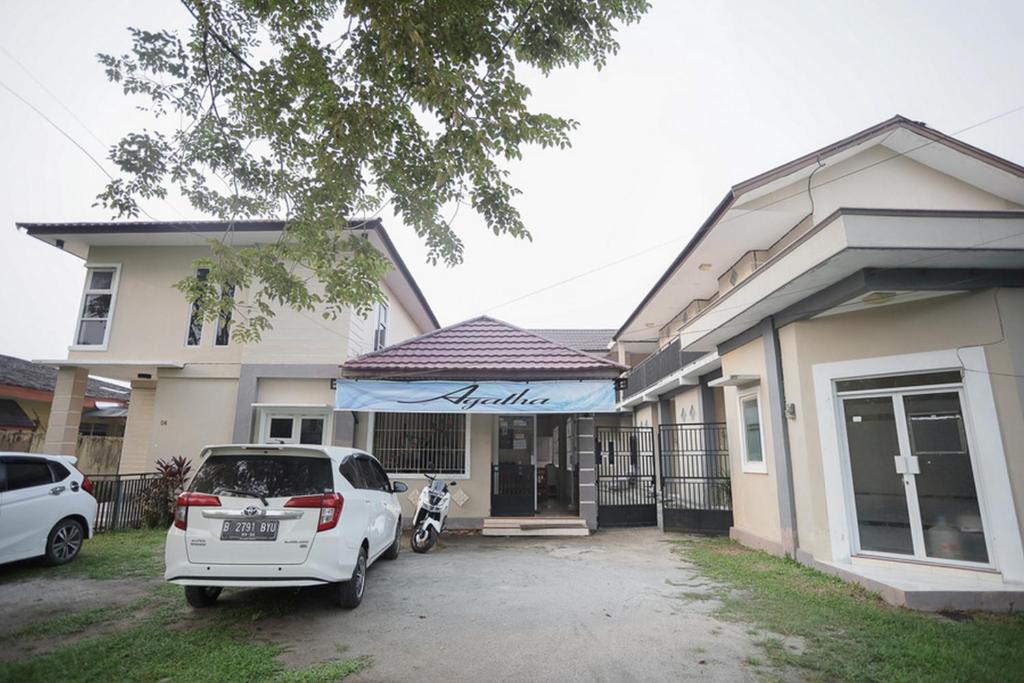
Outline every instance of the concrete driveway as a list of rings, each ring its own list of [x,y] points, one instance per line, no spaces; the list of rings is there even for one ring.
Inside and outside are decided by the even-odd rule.
[[[306,665],[337,657],[372,656],[374,665],[353,681],[603,681],[756,680],[759,674],[745,659],[762,656],[753,642],[760,636],[743,624],[723,623],[708,615],[716,604],[703,596],[709,591],[707,582],[671,551],[670,537],[654,529],[603,531],[591,537],[557,539],[445,537],[443,547],[418,556],[405,549],[397,561],[380,561],[370,569],[366,597],[358,609],[348,612],[324,606],[325,594],[317,588],[291,594],[304,608],[287,618],[262,623],[264,635],[291,645],[284,658],[292,665]],[[245,591],[227,591],[221,601],[245,599]]]

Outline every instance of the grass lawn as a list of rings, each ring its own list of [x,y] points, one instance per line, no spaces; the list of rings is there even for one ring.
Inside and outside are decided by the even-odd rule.
[[[707,577],[720,584],[721,618],[753,624],[771,635],[760,642],[769,663],[779,671],[795,670],[814,681],[962,681],[967,682],[1024,680],[1024,614],[998,615],[979,613],[947,615],[927,614],[889,606],[878,597],[856,586],[787,560],[742,547],[727,539],[699,539],[677,542],[680,553]],[[793,647],[796,638],[803,646]]]
[[[87,609],[30,624],[0,640],[0,648],[16,650],[34,644],[51,644],[44,653],[14,662],[0,663],[0,683],[42,681],[181,681],[185,682],[270,681],[277,683],[325,683],[338,681],[370,664],[361,658],[330,661],[300,670],[285,671],[277,657],[284,647],[254,635],[260,619],[288,614],[288,602],[260,597],[245,604],[195,612],[186,606],[181,588],[153,580],[147,596],[128,605]],[[87,543],[77,561],[57,569],[24,563],[0,572],[2,590],[16,590],[18,581],[55,576],[99,581],[114,578],[160,579],[163,567],[163,530],[103,533]]]

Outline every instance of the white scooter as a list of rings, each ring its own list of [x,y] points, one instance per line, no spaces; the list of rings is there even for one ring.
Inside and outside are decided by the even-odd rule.
[[[411,547],[414,552],[425,553],[433,547],[446,524],[451,498],[448,488],[456,485],[456,481],[448,483],[430,475],[425,475],[430,484],[421,491],[417,509],[413,519],[413,528],[411,540]]]

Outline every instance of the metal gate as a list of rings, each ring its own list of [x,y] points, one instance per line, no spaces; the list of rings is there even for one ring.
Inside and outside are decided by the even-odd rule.
[[[599,527],[624,526],[652,526],[657,524],[657,501],[655,467],[654,430],[649,427],[597,427],[595,431],[595,464]]]
[[[726,534],[733,523],[732,504],[726,431],[725,423],[701,423],[697,424],[665,424],[660,426],[661,482],[664,530],[710,534]]]
[[[533,466],[513,463],[492,464],[491,514],[495,516],[528,516],[534,514],[534,500],[535,470]]]

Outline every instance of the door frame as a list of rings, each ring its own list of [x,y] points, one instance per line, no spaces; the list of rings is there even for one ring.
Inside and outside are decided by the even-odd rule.
[[[876,376],[902,375],[936,371],[962,370],[961,404],[969,446],[973,451],[976,482],[983,522],[988,521],[987,535],[991,566],[999,570],[1007,581],[1024,582],[1024,548],[1010,484],[1009,474],[984,347],[974,346],[935,351],[815,364],[812,369],[820,442],[828,527],[833,561],[850,563],[855,551],[849,512],[851,508],[844,467],[845,453],[845,433],[841,428],[841,404],[836,392],[835,381]],[[940,560],[933,564],[951,565],[950,561]],[[918,559],[900,555],[903,561]]]
[[[970,416],[962,384],[917,385],[904,388],[868,390],[837,393],[838,425],[840,436],[847,516],[852,551],[854,555],[981,569],[991,569],[995,567],[990,527],[989,506],[985,504],[985,493],[979,481],[979,470]],[[897,475],[907,484],[903,490],[906,499],[913,549],[912,555],[874,550],[866,550],[861,547],[855,500],[848,435],[843,404],[847,399],[888,398],[892,401],[894,422],[901,456],[912,455],[903,397],[933,394],[956,394],[958,398],[982,525],[988,562],[977,562],[927,556],[917,488],[916,474]]]

